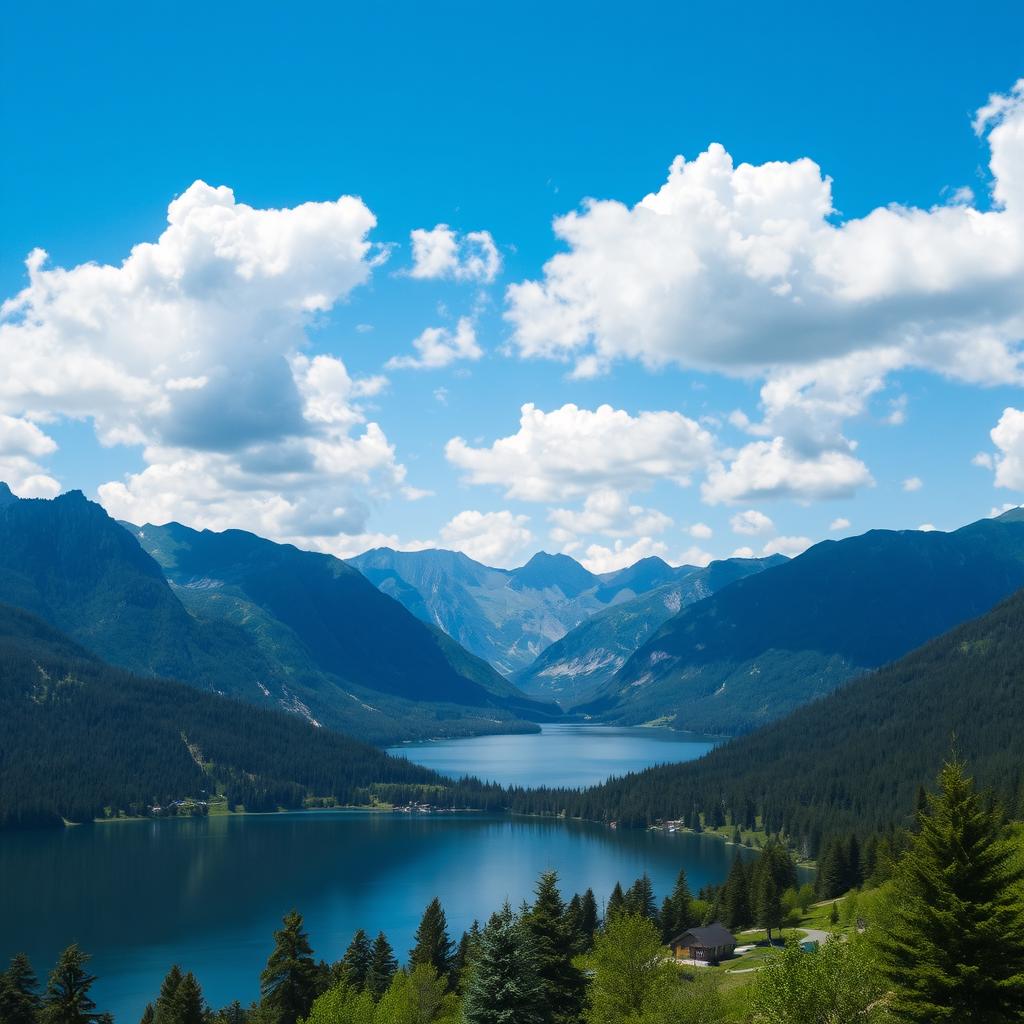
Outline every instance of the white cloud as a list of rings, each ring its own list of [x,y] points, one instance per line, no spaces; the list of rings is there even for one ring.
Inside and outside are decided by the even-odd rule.
[[[757,510],[751,509],[731,516],[730,525],[733,532],[746,535],[754,535],[770,533],[775,529],[773,521],[769,517]]]
[[[711,504],[728,503],[763,498],[789,497],[804,500],[851,496],[858,487],[872,484],[872,478],[864,463],[844,451],[826,451],[805,456],[791,449],[781,436],[770,441],[754,442],[741,448],[728,466],[719,461],[712,464],[702,490],[703,499]]]
[[[137,521],[178,519],[203,528],[245,527],[275,538],[308,542],[340,533],[362,533],[371,503],[404,485],[405,472],[379,425],[367,421],[359,400],[378,394],[387,383],[384,377],[353,380],[338,357],[304,355],[307,328],[366,280],[383,257],[367,239],[376,219],[362,201],[350,196],[283,209],[256,209],[237,201],[231,190],[197,181],[168,206],[167,227],[155,242],[137,244],[120,265],[84,264],[67,269],[46,267],[46,254],[36,249],[28,259],[29,286],[3,306],[0,322],[0,411],[18,416],[91,418],[101,443],[141,445],[145,468],[97,489],[112,514]]]
[[[687,531],[693,538],[700,540],[710,539],[713,535],[713,531],[710,526],[702,522],[698,522],[690,526]]]
[[[990,435],[998,450],[994,460],[995,470],[995,486],[1016,490],[1024,490],[1024,412],[1008,406],[1003,412],[996,426],[991,430]]]
[[[912,476],[902,480],[902,489],[906,492],[910,493],[918,491],[923,487],[923,482],[920,477]]]
[[[730,556],[733,558],[755,558],[757,553],[749,546],[742,546],[735,549]]]
[[[501,268],[501,257],[489,231],[473,231],[460,236],[446,224],[438,224],[432,229],[415,229],[410,234],[412,244],[413,266],[408,275],[418,279],[449,279],[487,283],[493,282]]]
[[[510,568],[515,565],[534,539],[528,526],[529,516],[518,515],[506,510],[485,513],[475,510],[466,510],[459,513],[443,526],[440,532],[440,542],[444,547],[462,551],[470,557],[487,565]]]
[[[971,458],[971,464],[977,467],[992,470],[994,466],[993,456],[987,452],[981,451]]]
[[[989,144],[994,203],[990,209],[973,205],[973,196],[960,189],[946,203],[926,210],[888,204],[859,219],[836,220],[830,181],[810,159],[739,165],[717,143],[690,162],[677,156],[663,185],[632,207],[612,200],[591,201],[554,222],[554,232],[567,249],[550,258],[540,278],[508,287],[506,315],[513,328],[512,344],[522,356],[572,361],[577,375],[592,376],[619,359],[637,359],[650,368],[671,365],[765,379],[761,394],[763,422],[754,425],[744,413],[730,417],[732,424],[775,442],[786,456],[762,447],[742,448],[733,467],[718,474],[706,497],[715,501],[773,494],[808,498],[851,493],[872,479],[841,429],[844,420],[860,415],[893,371],[916,366],[973,384],[1023,383],[1024,294],[1018,285],[1024,273],[1024,79],[1008,95],[991,97],[974,122]],[[749,487],[752,463],[771,462],[767,485]],[[891,399],[886,421],[896,425],[905,419],[905,398]]]
[[[483,351],[477,343],[475,328],[471,318],[461,317],[454,331],[441,327],[426,328],[412,343],[418,356],[395,356],[387,361],[387,368],[437,369],[445,367],[458,360],[476,361],[482,357]]]
[[[844,517],[837,517],[830,523],[829,528],[830,531],[842,531],[848,529],[851,525],[851,521]]]
[[[762,554],[766,556],[774,554],[781,554],[791,557],[795,557],[811,546],[813,542],[810,538],[802,536],[780,536],[769,541],[762,547]]]
[[[619,538],[610,547],[596,543],[590,544],[580,561],[588,570],[594,573],[610,572],[633,564],[641,559],[654,556],[667,559],[668,547],[664,542],[655,540],[649,537],[641,537],[629,545]]]
[[[541,502],[572,499],[601,488],[627,491],[666,479],[685,486],[694,470],[705,464],[713,450],[713,437],[696,422],[675,411],[642,412],[635,416],[605,404],[592,411],[568,404],[546,413],[531,403],[522,407],[518,433],[494,441],[490,447],[474,447],[458,436],[446,443],[447,460],[464,472],[469,483],[500,486],[509,497]]]
[[[25,419],[0,414],[0,480],[8,484],[19,497],[53,497],[61,491],[58,481],[46,473],[37,460],[52,454],[57,448],[56,442],[33,423]]]
[[[933,524],[929,523],[923,523],[917,527],[918,531],[923,532],[934,532],[938,529]]]
[[[562,546],[574,549],[580,535],[599,534],[612,538],[635,537],[661,533],[673,524],[671,518],[658,510],[631,503],[625,493],[609,489],[601,489],[588,494],[581,510],[558,508],[549,511],[548,518],[552,525],[551,536],[554,541]]]

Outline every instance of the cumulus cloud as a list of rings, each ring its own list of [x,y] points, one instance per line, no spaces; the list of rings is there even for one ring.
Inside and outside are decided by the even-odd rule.
[[[795,557],[811,546],[813,542],[810,538],[802,536],[780,536],[766,542],[762,549],[762,554],[766,556],[774,554],[782,554],[788,557]]]
[[[848,529],[851,525],[851,521],[844,517],[838,517],[833,519],[829,526],[829,531],[840,531]]]
[[[643,558],[654,556],[667,559],[668,555],[668,546],[663,542],[647,537],[642,537],[630,544],[621,539],[615,540],[612,545],[604,545],[597,543],[590,544],[580,562],[590,571],[597,574],[614,571],[631,565]]]
[[[415,369],[433,369],[442,368],[458,360],[476,361],[482,357],[483,351],[477,343],[475,327],[470,317],[461,317],[454,331],[441,327],[429,327],[411,342],[418,355],[414,356],[395,356],[388,360],[386,367],[392,369],[410,368]]]
[[[533,540],[533,535],[528,527],[529,517],[505,510],[485,513],[475,510],[466,510],[459,513],[443,526],[440,532],[440,542],[444,547],[462,551],[470,557],[487,565],[509,567],[516,565]]]
[[[419,279],[452,279],[457,281],[492,283],[501,269],[501,257],[489,231],[475,231],[460,235],[443,222],[432,229],[415,229],[410,234],[412,246],[413,264],[408,276]]]
[[[918,531],[925,532],[934,532],[938,529],[934,524],[928,523],[923,523],[917,527]]]
[[[1024,412],[1008,406],[1003,412],[997,424],[990,432],[991,439],[998,450],[992,461],[995,471],[994,481],[996,486],[1016,490],[1024,490]]]
[[[641,412],[635,416],[605,404],[592,411],[568,404],[547,413],[530,403],[522,406],[518,432],[494,441],[489,447],[474,447],[459,436],[448,441],[445,451],[449,461],[463,471],[468,482],[501,487],[508,497],[540,502],[572,499],[602,488],[628,491],[666,479],[686,486],[692,472],[706,463],[715,448],[712,436],[694,420],[673,411]]]
[[[57,448],[56,442],[36,425],[26,419],[0,414],[0,480],[6,482],[19,497],[52,497],[61,491],[57,480],[47,474],[37,460],[53,453]]]
[[[586,497],[582,510],[559,508],[549,511],[548,518],[552,525],[551,536],[555,542],[564,545],[573,544],[579,535],[600,534],[610,537],[640,537],[664,532],[672,523],[672,519],[658,510],[631,503],[623,492],[609,489],[601,489],[590,494]]]
[[[713,529],[705,523],[699,522],[690,526],[687,532],[694,538],[700,540],[710,539],[713,535]]]
[[[902,489],[906,492],[911,493],[920,490],[923,486],[923,482],[920,477],[912,476],[902,480]]]
[[[277,538],[301,540],[362,531],[369,506],[381,494],[403,485],[405,474],[380,426],[367,420],[359,401],[381,391],[385,378],[352,379],[340,358],[304,355],[307,328],[367,280],[383,257],[367,238],[377,221],[362,201],[350,196],[283,209],[256,209],[237,201],[231,189],[196,182],[168,206],[167,227],[155,242],[138,243],[119,266],[86,263],[69,269],[48,267],[45,253],[36,249],[27,260],[29,283],[0,313],[0,411],[17,416],[91,418],[101,443],[141,445],[145,469],[99,487],[99,495],[112,514],[136,521],[178,519],[203,527],[243,526]]]
[[[761,423],[737,422],[765,440],[739,449],[731,466],[721,468],[706,496],[713,502],[758,495],[809,498],[849,494],[872,479],[840,427],[845,420],[861,413],[895,370],[918,367],[973,384],[1024,383],[1020,341],[1024,333],[1024,154],[1024,80],[1008,94],[992,96],[974,121],[989,145],[993,203],[987,210],[962,190],[931,210],[888,205],[857,219],[836,219],[830,179],[809,159],[739,165],[716,143],[692,160],[676,157],[662,186],[632,206],[613,200],[592,200],[554,222],[554,233],[567,248],[546,262],[541,277],[508,287],[506,315],[513,328],[512,344],[521,355],[571,361],[578,376],[593,376],[620,358],[763,378]],[[891,399],[888,423],[903,422],[905,402]],[[751,473],[763,482],[751,488]]]
[[[754,535],[770,533],[775,529],[773,521],[769,517],[758,510],[751,509],[731,516],[730,525],[733,532],[746,535]]]

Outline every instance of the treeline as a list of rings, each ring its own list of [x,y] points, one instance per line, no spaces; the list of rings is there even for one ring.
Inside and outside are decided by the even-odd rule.
[[[302,807],[311,798],[342,804],[369,803],[375,799],[401,803],[425,798],[444,806],[473,797],[474,805],[503,806],[501,793],[469,782],[455,789],[435,772],[386,754],[374,747],[277,711],[260,709],[164,680],[143,678],[98,661],[30,614],[0,605],[0,827],[60,824],[62,819],[83,822],[110,813],[145,814],[190,798],[192,809],[220,791],[231,805],[255,811]]]
[[[678,820],[691,829],[727,824],[786,836],[802,854],[815,857],[835,838],[857,834],[861,839],[909,824],[922,784],[934,776],[953,743],[1013,816],[1024,817],[1024,764],[1019,755],[1019,738],[1024,730],[1024,595],[1018,593],[984,616],[945,635],[887,667],[852,682],[831,695],[755,733],[722,745],[697,761],[648,769],[584,790],[562,789],[517,790],[510,793],[510,806],[517,811],[618,822],[621,827],[648,826],[664,820]]]
[[[676,928],[690,928],[700,900],[692,899],[683,873],[659,912],[648,878],[638,879],[626,892],[617,884],[601,922],[592,891],[563,902],[554,871],[542,874],[532,901],[514,912],[507,903],[481,927],[477,922],[454,944],[439,900],[432,900],[423,915],[404,969],[385,935],[357,932],[341,958],[333,963],[316,959],[298,912],[286,915],[260,979],[260,998],[249,1006],[208,1007],[195,975],[174,964],[139,1024],[826,1024],[855,1020],[864,1024],[965,1020],[988,1024],[1008,1024],[1024,1017],[1024,874],[1019,839],[989,794],[979,793],[960,762],[943,767],[937,795],[928,797],[888,882],[875,893],[865,933],[858,925],[806,953],[792,937],[783,950],[770,952],[744,988],[718,984],[729,977],[709,968],[693,971],[668,957],[662,940]],[[74,945],[64,951],[41,994],[30,964],[19,954],[0,978],[0,1019],[6,1024],[105,1024],[111,1020],[94,1006],[87,957]],[[752,918],[741,902],[754,898],[768,928],[778,886],[795,880],[784,850],[772,847],[749,869],[736,867],[715,897],[719,908],[745,924]]]

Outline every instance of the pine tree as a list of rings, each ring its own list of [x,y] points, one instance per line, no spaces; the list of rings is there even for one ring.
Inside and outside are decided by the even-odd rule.
[[[42,1024],[91,1024],[104,1019],[106,1015],[95,1013],[95,1004],[88,993],[96,979],[85,970],[90,957],[81,951],[75,943],[63,951],[49,977],[39,1018]]]
[[[666,901],[666,905],[662,913],[662,933],[663,939],[666,943],[690,927],[694,925],[692,905],[692,895],[689,888],[685,868],[681,868],[678,875],[673,889]]]
[[[366,933],[363,929],[358,929],[355,933],[341,960],[335,965],[332,971],[332,980],[336,983],[343,980],[351,987],[357,991],[362,991],[365,987],[372,957],[372,951],[370,942]]]
[[[625,908],[627,912],[645,917],[649,920],[657,922],[658,912],[652,885],[649,876],[645,873],[639,877],[625,894]]]
[[[587,947],[587,942],[582,927],[582,901],[580,895],[576,892],[566,906],[565,911],[566,926],[570,935],[573,949],[575,954],[583,953]]]
[[[140,1024],[154,1024],[155,1020],[155,1011],[152,1003],[147,1003],[140,1019]]]
[[[316,995],[318,972],[300,914],[294,910],[285,915],[282,928],[274,933],[275,947],[260,977],[261,1007],[267,1016],[268,1024],[293,1024],[299,1018],[307,1015]]]
[[[764,870],[759,873],[756,897],[756,923],[766,930],[768,942],[772,942],[772,929],[782,928],[783,910],[779,890],[773,874],[771,870]]]
[[[452,970],[453,945],[448,934],[446,916],[439,900],[435,897],[426,908],[415,935],[415,944],[410,953],[409,963],[412,968],[424,963],[432,966],[439,977],[448,978]]]
[[[180,967],[175,963],[170,969],[162,982],[154,1010],[154,1024],[180,1024],[180,1014],[177,996],[183,977]]]
[[[722,892],[721,901],[721,911],[728,926],[733,929],[748,927],[753,919],[749,889],[749,881],[747,871],[743,862],[737,852]]]
[[[206,1014],[201,990],[196,978],[191,972],[187,972],[182,979],[176,994],[179,1015],[178,1020],[180,1024],[204,1024]]]
[[[594,935],[598,926],[598,910],[596,898],[592,889],[588,887],[581,899],[581,929],[586,938],[588,947],[592,944]]]
[[[994,1024],[1020,1020],[1024,1012],[1024,900],[1020,899],[1024,873],[1011,832],[998,809],[987,807],[961,762],[955,760],[945,765],[939,775],[939,794],[927,797],[927,807],[919,816],[919,829],[897,866],[894,881],[891,921],[879,936],[883,970],[894,989],[893,1008],[900,1019],[911,1022],[976,1021]]]
[[[6,972],[0,975],[0,1020],[6,1024],[35,1024],[41,1003],[37,990],[38,982],[27,956],[19,952],[12,959]]]
[[[375,999],[379,999],[388,988],[399,967],[392,948],[382,930],[376,938],[372,948],[371,961],[366,981],[366,988]]]
[[[492,916],[481,936],[479,952],[464,1000],[463,1013],[466,1024],[543,1024],[546,1019],[542,987],[529,937],[506,903],[502,911]]]
[[[582,972],[573,965],[572,958],[575,952],[575,940],[557,884],[557,873],[548,870],[540,876],[535,891],[535,901],[523,921],[531,941],[549,1020],[556,1024],[570,1024],[578,1020],[582,1008],[585,989],[585,980]]]
[[[860,844],[855,833],[851,834],[848,841],[846,853],[847,884],[845,888],[850,889],[859,887],[863,880],[862,873]]]
[[[605,916],[605,923],[615,915],[623,912],[626,908],[626,900],[620,883],[616,882],[607,904]]]
[[[823,899],[833,899],[843,894],[848,889],[849,871],[846,854],[846,846],[841,839],[834,839],[826,847],[820,861],[817,882],[819,896]]]

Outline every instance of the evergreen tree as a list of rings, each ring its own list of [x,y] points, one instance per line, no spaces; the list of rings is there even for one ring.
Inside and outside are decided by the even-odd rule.
[[[840,839],[833,839],[826,847],[820,860],[817,884],[819,896],[823,899],[833,899],[843,894],[848,889],[849,873],[845,843]]]
[[[628,913],[635,914],[656,922],[658,916],[657,907],[652,885],[649,876],[645,873],[635,881],[625,895],[625,908]]]
[[[380,931],[373,944],[370,965],[366,981],[366,988],[375,999],[379,999],[388,988],[398,968],[398,963],[394,955],[393,950],[383,931]]]
[[[766,930],[769,944],[772,940],[772,930],[782,927],[783,911],[779,890],[773,874],[770,870],[764,870],[759,873],[758,888],[756,895],[756,923]]]
[[[738,853],[734,857],[732,865],[721,895],[720,910],[729,928],[736,929],[747,927],[751,924],[753,919],[747,870]]]
[[[152,1003],[147,1003],[140,1020],[140,1024],[154,1024],[155,1020],[155,1011]]]
[[[177,996],[183,977],[180,967],[175,963],[170,969],[162,982],[154,1010],[154,1024],[180,1024],[180,1014]]]
[[[37,990],[38,982],[27,956],[19,952],[12,959],[8,968],[0,977],[0,1020],[6,1024],[35,1024],[41,1003]]]
[[[616,882],[607,904],[605,916],[605,923],[615,915],[621,913],[625,910],[626,900],[620,883]]]
[[[465,1024],[543,1024],[546,1019],[543,990],[529,936],[506,902],[501,912],[493,915],[481,936],[479,953],[467,988],[463,1009]]]
[[[861,885],[863,880],[862,873],[860,844],[856,834],[851,834],[848,841],[846,853],[847,889],[857,888]]]
[[[695,924],[692,906],[692,895],[689,888],[685,868],[681,868],[678,875],[672,892],[667,898],[662,913],[662,937],[666,943],[687,929]]]
[[[213,1017],[217,1024],[247,1024],[248,1017],[246,1012],[243,1008],[238,1000],[234,1000],[231,1004],[217,1012]]]
[[[178,1018],[179,1024],[204,1024],[206,1014],[201,989],[194,975],[190,971],[182,979],[176,994],[176,1001],[178,1005]]]
[[[424,963],[432,966],[439,977],[447,979],[452,970],[453,946],[447,931],[447,920],[439,899],[435,897],[426,908],[415,935],[415,944],[410,953],[409,963],[412,968]]]
[[[588,887],[581,899],[581,931],[586,937],[588,949],[591,944],[598,925],[598,908],[596,898],[592,889]]]
[[[372,957],[372,951],[370,942],[366,933],[363,929],[358,929],[355,933],[341,960],[336,964],[331,976],[335,982],[343,980],[356,991],[362,991],[365,987]]]
[[[93,1024],[107,1019],[107,1015],[95,1013],[95,1004],[88,993],[96,979],[85,970],[90,957],[82,952],[75,943],[63,951],[49,977],[39,1017],[41,1024]]]
[[[448,991],[447,981],[429,963],[421,963],[406,971],[399,971],[377,1005],[374,1013],[373,1024],[432,1024],[439,1021],[450,1021],[455,1024],[458,1016],[458,996]]]
[[[565,913],[566,925],[570,935],[573,949],[576,954],[585,952],[588,944],[582,926],[582,899],[577,892],[572,897],[566,906]]]
[[[268,1024],[295,1024],[296,1020],[307,1015],[316,995],[318,972],[300,914],[294,910],[285,915],[282,928],[274,933],[275,946],[260,977],[261,1007],[267,1016]]]
[[[557,886],[557,873],[548,870],[540,876],[535,891],[535,902],[523,920],[532,945],[549,1020],[554,1024],[571,1024],[578,1020],[582,1008],[586,982],[582,973],[571,961],[575,951],[575,937]]]
[[[1020,1020],[1024,1012],[1024,901],[1021,896],[1024,873],[1014,839],[999,810],[986,805],[962,763],[955,760],[945,765],[939,775],[939,794],[928,797],[926,809],[919,815],[919,830],[897,866],[893,887],[891,920],[878,936],[884,973],[894,988],[893,1008],[900,1019],[913,1022],[976,1021],[992,1024]]]

